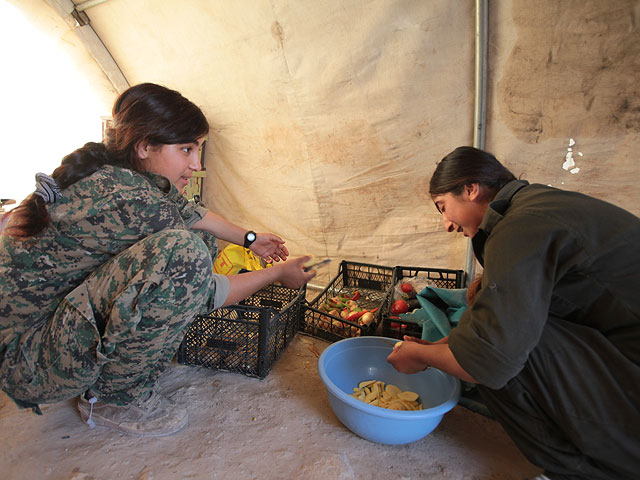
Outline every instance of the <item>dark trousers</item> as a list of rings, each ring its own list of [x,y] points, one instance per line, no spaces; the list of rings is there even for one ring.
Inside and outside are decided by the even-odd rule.
[[[495,390],[480,386],[481,393],[489,409],[524,454],[531,462],[545,470],[545,474],[553,479],[640,479],[640,367],[626,357],[601,333],[593,329],[555,318],[550,318],[538,345],[531,353],[524,369],[503,388]]]

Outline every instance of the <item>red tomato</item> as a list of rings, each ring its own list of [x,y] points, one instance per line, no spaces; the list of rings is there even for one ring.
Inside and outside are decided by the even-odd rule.
[[[410,293],[414,291],[414,289],[412,285],[407,283],[403,283],[401,286],[401,288],[402,292],[406,293]]]
[[[394,314],[407,313],[409,309],[407,302],[401,299],[393,303],[391,309],[392,314]]]

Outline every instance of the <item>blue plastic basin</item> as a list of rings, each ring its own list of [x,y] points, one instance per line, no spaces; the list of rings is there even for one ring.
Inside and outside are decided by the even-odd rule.
[[[318,364],[319,374],[326,387],[329,402],[338,419],[349,429],[363,438],[380,444],[404,444],[416,441],[424,437],[436,428],[445,413],[452,409],[457,403],[460,396],[460,382],[454,377],[433,368],[411,375],[399,373],[386,360],[397,340],[388,338],[364,336],[351,338],[339,341],[326,348],[319,358]],[[370,405],[350,396],[359,383],[366,380],[378,380],[395,385],[404,391],[412,391],[418,394],[423,407],[421,411],[397,411]]]

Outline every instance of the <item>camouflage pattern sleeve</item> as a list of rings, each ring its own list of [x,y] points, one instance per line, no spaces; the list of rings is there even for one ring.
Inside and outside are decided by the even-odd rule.
[[[163,177],[156,174],[146,173],[145,175],[155,184],[157,185],[166,192],[168,198],[176,205],[187,228],[191,229],[193,225],[204,217],[208,209],[200,205],[195,205],[191,203],[179,192],[175,186],[171,184]]]

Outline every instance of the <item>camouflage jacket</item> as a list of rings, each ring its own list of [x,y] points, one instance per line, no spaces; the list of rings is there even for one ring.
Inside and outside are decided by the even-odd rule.
[[[106,165],[94,173],[63,190],[61,199],[47,206],[52,223],[39,234],[24,241],[0,234],[0,383],[10,371],[23,334],[46,323],[66,295],[80,284],[91,272],[117,254],[153,233],[166,229],[188,229],[208,211],[204,207],[191,205],[166,178],[153,174],[142,174],[126,169]],[[209,303],[212,308],[219,306],[228,291],[228,279],[212,273],[216,287],[221,287],[218,296],[213,289]]]

